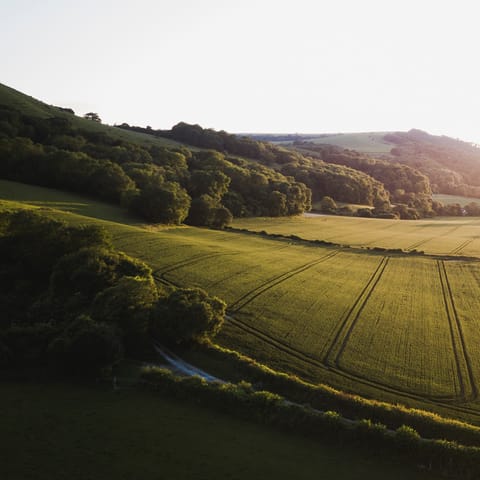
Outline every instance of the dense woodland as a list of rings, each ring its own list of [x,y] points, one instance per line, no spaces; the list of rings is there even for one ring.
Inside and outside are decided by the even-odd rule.
[[[8,106],[0,106],[0,176],[3,178],[88,194],[107,201],[121,204],[147,221],[162,223],[182,223],[222,227],[231,221],[232,216],[270,215],[274,216],[298,214],[310,209],[311,193],[306,186],[272,169],[254,162],[228,157],[216,151],[194,151],[181,147],[142,146],[136,143],[112,138],[106,133],[79,128],[66,116],[45,118],[26,115]]]
[[[415,218],[419,216],[430,216],[434,214],[433,207],[438,208],[438,205],[433,205],[431,195],[432,193],[428,177],[417,170],[407,165],[389,162],[385,160],[376,159],[361,153],[331,145],[316,144],[302,140],[294,143],[295,148],[309,156],[327,163],[342,165],[364,172],[384,185],[385,189],[390,193],[390,200],[397,206],[390,210],[395,212],[402,218]],[[389,211],[388,205],[376,204],[378,208]]]
[[[0,217],[0,250],[3,260],[0,266],[0,302],[2,306],[2,315],[0,319],[0,368],[47,367],[59,373],[91,375],[118,362],[126,354],[133,357],[149,355],[152,335],[163,342],[173,344],[194,342],[215,334],[222,324],[226,306],[224,302],[215,297],[210,297],[201,289],[162,288],[154,282],[151,269],[145,264],[114,249],[105,230],[92,226],[72,227],[37,213],[19,210],[3,213]]]
[[[389,202],[389,194],[382,183],[376,180],[369,175],[349,167],[329,164],[318,160],[314,161],[298,152],[276,146],[272,144],[211,129],[204,129],[198,125],[192,125],[181,122],[168,131],[137,127],[131,127],[124,123],[119,127],[157,136],[161,136],[185,143],[197,147],[212,149],[227,155],[236,155],[253,159],[265,167],[269,167],[282,174],[306,185],[312,191],[312,201],[319,201],[325,196],[330,196],[341,202],[371,205]]]

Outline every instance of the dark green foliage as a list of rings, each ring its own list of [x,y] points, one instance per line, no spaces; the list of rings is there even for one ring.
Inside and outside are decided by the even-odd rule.
[[[288,177],[293,177],[298,183],[306,185],[312,192],[314,201],[328,195],[342,202],[372,204],[378,198],[388,199],[388,195],[381,183],[376,181],[371,177],[354,170],[339,166],[334,166],[318,160],[312,160],[294,151],[251,139],[209,129],[203,129],[197,125],[189,125],[183,122],[173,127],[170,131],[157,131],[156,134],[166,136],[189,144],[254,159],[264,165],[272,166]],[[310,198],[306,198],[296,206],[288,205],[286,211],[279,215],[300,213],[309,209]],[[239,209],[230,203],[225,204],[236,216]],[[275,215],[281,209],[278,204],[270,209]],[[262,198],[263,205],[268,202],[269,198]],[[254,215],[267,215],[270,213],[258,213],[254,211]],[[259,187],[254,178],[250,183]],[[284,193],[288,193],[282,189],[276,189]]]
[[[46,365],[48,346],[50,364],[76,374],[93,374],[114,362],[124,348],[129,355],[142,355],[149,347],[148,333],[152,331],[162,340],[173,342],[190,342],[205,338],[216,333],[222,324],[226,306],[224,302],[198,289],[172,291],[169,296],[154,283],[151,269],[143,263],[113,249],[103,231],[90,227],[68,227],[62,223],[29,211],[9,212],[0,216],[0,252],[5,259],[0,268],[2,311],[0,326],[0,366],[14,367]]]
[[[226,309],[226,304],[216,297],[209,297],[206,292],[198,288],[180,289],[174,291],[165,299],[159,302],[151,324],[152,333],[159,339],[175,343],[190,343],[216,334],[222,326]]]
[[[151,271],[145,264],[122,253],[103,248],[89,247],[65,256],[58,261],[52,271],[50,283],[50,295],[59,301],[68,303],[66,310],[90,304],[98,292],[114,285],[124,276],[150,277]]]
[[[33,325],[14,325],[0,332],[0,344],[2,344],[4,366],[11,368],[15,368],[29,366],[39,367],[47,363],[47,351],[49,343],[58,333],[58,329],[51,324],[43,323],[37,323]]]
[[[129,203],[129,207],[132,212],[151,222],[157,223],[178,224],[183,222],[188,214],[191,202],[190,198],[184,189],[174,182],[165,182],[157,185],[149,185],[130,197]]]
[[[151,313],[159,297],[159,292],[151,276],[146,276],[142,277],[136,276],[122,276],[114,285],[109,287],[98,293],[95,299],[92,310],[92,316],[95,320],[109,323],[120,327],[126,340],[131,335],[145,335],[149,325]]]
[[[104,369],[110,367],[121,359],[123,355],[123,347],[117,333],[113,327],[104,323],[97,323],[87,316],[83,315],[68,325],[61,335],[57,336],[48,346],[48,354],[49,360],[53,367],[69,374],[91,376],[99,373]]]
[[[19,211],[8,213],[2,213],[0,223],[0,254],[3,260],[0,266],[0,298],[2,305],[3,315],[0,321],[0,328],[3,324],[7,326],[16,321],[24,321],[29,315],[29,310],[39,305],[48,287],[52,270],[57,261],[65,255],[87,246],[109,248],[111,243],[105,231],[93,226],[70,227],[64,223],[52,220],[29,211]],[[42,319],[47,321],[51,318],[47,307],[45,314]],[[38,308],[34,309],[38,314]]]

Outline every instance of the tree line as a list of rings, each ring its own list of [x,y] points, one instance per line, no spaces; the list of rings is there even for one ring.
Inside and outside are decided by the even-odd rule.
[[[256,160],[261,166],[270,167],[288,178],[290,177],[307,186],[312,191],[312,200],[317,201],[326,196],[332,196],[338,201],[371,205],[384,201],[388,202],[389,195],[383,184],[364,172],[340,165],[334,165],[321,161],[314,161],[298,152],[244,136],[240,136],[210,129],[205,129],[198,125],[191,125],[181,121],[170,130],[156,130],[149,128],[136,127],[123,124],[118,127],[125,129],[171,139],[198,147],[212,149],[227,155],[236,155]]]

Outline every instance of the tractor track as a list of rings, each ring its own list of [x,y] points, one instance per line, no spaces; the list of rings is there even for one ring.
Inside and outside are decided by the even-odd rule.
[[[327,365],[320,360],[297,349],[277,339],[257,328],[243,321],[233,317],[227,314],[226,320],[234,326],[255,337],[278,350],[305,363],[350,380],[365,386],[376,388],[377,390],[401,396],[416,401],[426,401],[440,406],[444,406],[459,411],[478,414],[478,410],[472,409],[458,405],[458,397],[450,396],[436,396],[420,395],[416,392],[407,390],[401,390],[381,381],[372,380],[367,377],[357,374],[350,373],[346,371]]]
[[[354,303],[341,323],[324,357],[323,362],[328,365],[333,366],[339,369],[339,360],[343,352],[362,311],[376,286],[379,282],[384,272],[389,261],[389,257],[382,257],[377,267],[360,293]]]
[[[471,360],[466,347],[465,339],[461,323],[458,316],[453,296],[444,261],[440,259],[437,263],[444,301],[449,324],[452,344],[460,387],[461,394],[465,401],[475,401],[478,397],[478,388],[476,384],[471,364]],[[465,379],[464,370],[461,365],[465,366],[467,375]]]
[[[237,312],[242,308],[253,301],[256,298],[265,292],[272,288],[296,275],[305,271],[312,267],[330,259],[340,253],[339,249],[334,251],[306,264],[300,266],[296,268],[271,278],[267,281],[248,292],[243,295],[229,306],[229,311],[233,312]]]

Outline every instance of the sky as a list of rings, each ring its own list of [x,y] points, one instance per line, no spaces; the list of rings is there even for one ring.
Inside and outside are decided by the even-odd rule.
[[[166,129],[181,121],[232,132],[317,133],[406,130],[416,128],[479,143],[480,82],[478,4],[475,0],[290,0],[0,0],[0,34],[1,82],[50,104],[73,108],[78,115],[94,110],[108,124],[122,123]]]

